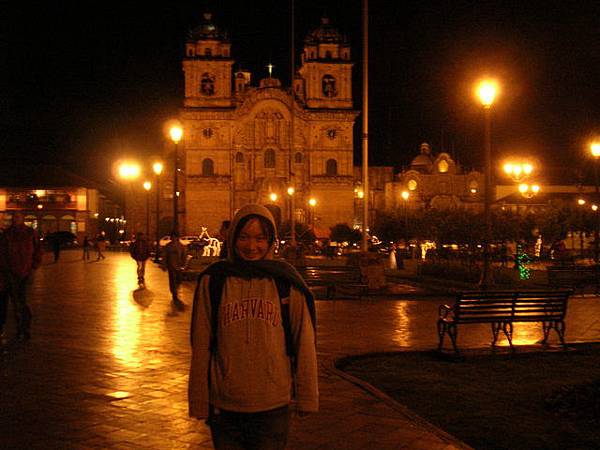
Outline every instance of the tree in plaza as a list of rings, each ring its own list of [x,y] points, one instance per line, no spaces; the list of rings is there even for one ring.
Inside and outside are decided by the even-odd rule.
[[[346,224],[337,224],[330,228],[331,232],[331,241],[342,242],[357,243],[361,241],[361,235],[360,231],[352,228]]]
[[[313,244],[316,238],[314,233],[308,225],[300,222],[295,222],[295,232],[296,240],[306,246],[309,246]],[[287,242],[291,237],[291,221],[285,221],[281,226],[281,235]]]
[[[393,242],[401,240],[408,236],[407,221],[405,217],[397,212],[389,213],[383,212],[377,215],[377,219],[373,225],[373,233],[381,240],[385,242]]]

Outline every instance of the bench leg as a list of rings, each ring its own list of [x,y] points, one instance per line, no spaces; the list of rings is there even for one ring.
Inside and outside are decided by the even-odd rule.
[[[491,342],[492,347],[495,347],[497,340],[499,332],[501,329],[501,324],[499,323],[491,323],[491,328],[493,337],[492,344]]]
[[[445,322],[441,320],[438,320],[437,324],[438,340],[438,351],[441,351],[443,347],[444,336],[447,330],[447,328]]]
[[[335,285],[327,285],[327,289],[326,298],[329,299],[333,299],[335,298],[336,290]]]
[[[544,337],[542,343],[545,347],[547,345],[547,341],[551,330],[553,328],[556,330],[562,346],[566,348],[566,344],[564,338],[566,325],[565,325],[564,321],[560,321],[546,322],[542,322],[543,331]]]
[[[447,327],[447,331],[449,336],[450,336],[453,348],[456,354],[460,354],[459,353],[457,346],[457,326],[454,324],[448,324]]]
[[[510,348],[513,349],[512,339],[513,331],[513,327],[512,322],[504,322],[502,326],[503,331],[507,338],[509,342]]]

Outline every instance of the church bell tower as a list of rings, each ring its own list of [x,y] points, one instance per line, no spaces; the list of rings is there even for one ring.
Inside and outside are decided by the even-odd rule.
[[[213,23],[212,14],[205,13],[201,24],[191,32],[185,46],[185,55],[183,61],[183,70],[185,74],[185,92],[184,107],[232,107],[232,66],[234,62],[230,54],[231,44],[227,33],[222,31]]]
[[[305,39],[299,72],[304,82],[304,94],[306,105],[310,108],[341,109],[352,109],[352,68],[353,64],[350,59],[350,45],[349,40],[330,24],[328,18],[322,17],[320,26],[307,35]]]

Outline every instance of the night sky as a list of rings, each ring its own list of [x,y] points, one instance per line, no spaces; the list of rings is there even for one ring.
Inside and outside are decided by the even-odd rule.
[[[493,135],[494,157],[500,159],[513,153],[536,156],[544,167],[585,167],[585,142],[600,131],[600,2],[588,1],[445,1],[398,2],[370,0],[370,164],[404,166],[418,153],[419,142],[429,141],[436,152],[444,148],[467,167],[482,167],[483,114],[471,94],[473,83],[482,74],[493,74],[501,81],[503,92],[494,110]],[[252,70],[254,83],[266,75],[266,63],[275,64],[274,75],[289,85],[290,1],[255,0],[250,2],[218,1],[175,1],[156,6],[153,2],[126,1],[82,2],[43,2],[35,6],[12,2],[7,11],[4,69],[9,81],[2,84],[2,157],[58,163],[94,178],[106,178],[112,161],[127,154],[141,160],[160,153],[163,144],[162,123],[175,115],[182,103],[183,79],[181,60],[187,32],[199,24],[201,15],[208,8],[214,12],[216,22],[230,32],[235,67]],[[304,38],[325,12],[335,26],[350,37],[353,46],[355,107],[361,109],[361,2],[357,0],[296,0],[296,65]],[[356,139],[355,162],[360,163],[360,140]],[[355,131],[358,138],[361,125],[359,117]]]

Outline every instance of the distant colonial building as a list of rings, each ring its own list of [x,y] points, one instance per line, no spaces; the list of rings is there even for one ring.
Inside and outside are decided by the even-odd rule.
[[[423,143],[420,147],[420,154],[415,157],[409,166],[398,174],[395,181],[386,184],[385,193],[385,210],[401,209],[405,203],[409,209],[421,209],[432,208],[441,209],[464,208],[474,210],[480,210],[483,206],[483,199],[484,177],[479,171],[466,171],[444,151],[434,155],[429,144]],[[406,200],[401,196],[404,191],[409,192]]]
[[[73,233],[81,243],[85,235],[92,237],[100,231],[106,231],[107,235],[118,234],[117,228],[123,228],[122,223],[121,208],[107,189],[90,180],[86,179],[57,166],[45,165],[32,165],[22,166],[12,163],[0,165],[0,214],[2,218],[0,226],[9,226],[15,212],[24,213],[26,224],[36,229],[43,234],[59,231],[68,231]]]
[[[354,219],[353,126],[358,113],[353,109],[352,86],[352,64],[349,41],[324,18],[318,26],[306,36],[299,69],[295,75],[292,88],[283,87],[278,79],[271,76],[260,80],[258,87],[251,85],[251,74],[243,71],[233,72],[234,60],[228,35],[215,25],[210,14],[205,14],[202,24],[191,32],[185,47],[183,66],[185,77],[185,96],[180,114],[185,136],[179,146],[181,152],[180,201],[180,221],[182,232],[195,233],[203,226],[216,232],[222,220],[231,218],[237,209],[248,203],[274,204],[283,221],[288,220],[292,211],[297,222],[308,222],[310,197],[316,199],[315,213],[319,218],[319,227],[327,228],[338,223],[352,223]],[[294,207],[288,194],[288,187],[294,187]]]

